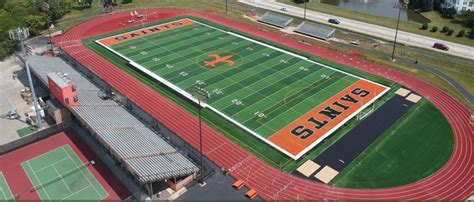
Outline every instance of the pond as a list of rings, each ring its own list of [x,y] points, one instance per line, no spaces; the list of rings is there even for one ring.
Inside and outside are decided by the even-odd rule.
[[[340,7],[343,8],[371,14],[376,15],[393,18],[393,19],[397,19],[398,15],[398,8],[394,6],[398,4],[399,0],[320,0],[322,3]],[[429,19],[426,18],[420,14],[415,12],[412,10],[403,8],[401,13],[400,20],[411,21],[421,23],[430,23]]]

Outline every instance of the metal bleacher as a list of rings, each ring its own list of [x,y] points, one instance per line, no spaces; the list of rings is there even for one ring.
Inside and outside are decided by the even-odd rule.
[[[78,107],[67,107],[82,123],[88,127],[91,132],[101,144],[105,148],[111,153],[113,157],[123,165],[122,167],[128,170],[141,184],[150,183],[167,179],[186,176],[194,173],[200,170],[185,155],[181,153],[158,134],[153,131],[118,103],[112,100],[103,100],[97,95],[101,90],[63,60],[57,57],[29,56],[28,60],[33,73],[41,80],[43,84],[48,85],[47,74],[54,72],[66,73],[76,86],[79,105]]]
[[[265,23],[276,26],[282,28],[284,28],[288,26],[293,20],[293,18],[283,15],[267,11],[264,15],[263,14],[259,20],[259,21]]]
[[[330,27],[310,22],[305,21],[296,27],[295,32],[299,33],[318,38],[325,40],[327,40],[332,37],[336,30]]]

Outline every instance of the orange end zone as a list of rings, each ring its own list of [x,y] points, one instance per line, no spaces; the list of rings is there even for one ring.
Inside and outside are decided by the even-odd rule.
[[[360,80],[350,86],[316,107],[304,115],[294,121],[268,138],[268,140],[294,156],[297,156],[306,150],[309,146],[313,146],[320,142],[329,133],[357,111],[361,109],[366,104],[370,102],[385,91],[388,88],[365,80]]]
[[[118,35],[113,36],[99,40],[97,41],[100,43],[104,45],[109,46],[121,43],[127,41],[143,37],[152,34],[165,31],[170,30],[189,25],[194,24],[195,24],[195,22],[191,20],[187,19],[183,19],[175,21],[166,23],[136,30]]]

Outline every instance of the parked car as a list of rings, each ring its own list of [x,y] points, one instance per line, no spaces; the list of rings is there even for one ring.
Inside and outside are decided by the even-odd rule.
[[[340,24],[341,22],[337,19],[329,19],[328,22],[331,23],[336,24]]]
[[[439,43],[434,43],[433,48],[440,49],[441,50],[448,51],[449,49],[449,47],[443,44]]]

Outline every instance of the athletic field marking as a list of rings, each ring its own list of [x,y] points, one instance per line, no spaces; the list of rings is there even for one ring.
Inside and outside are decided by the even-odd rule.
[[[91,181],[89,179],[84,173],[82,169],[79,167],[82,165],[77,165],[76,160],[75,162],[72,156],[71,157],[67,150],[64,149],[64,147],[61,149],[63,149],[66,154],[67,154],[69,158],[73,160],[73,162],[76,166],[76,168],[80,169],[81,174],[85,177],[89,184],[90,185],[91,185],[99,196],[101,196],[101,195],[95,187],[96,186],[93,186]],[[107,191],[106,193],[108,194],[100,199],[102,199],[108,196],[109,195]],[[95,177],[92,173],[90,174]],[[84,168],[87,169],[87,167]],[[98,183],[100,184],[99,181]]]
[[[123,52],[103,44],[98,40],[94,41],[103,47],[128,61],[131,65],[174,90],[192,101],[197,102],[189,93],[190,87],[199,82],[200,86],[211,92],[220,92],[216,98],[203,105],[238,126],[292,158],[297,159],[317,144],[312,144],[297,154],[291,153],[268,140],[272,133],[286,127],[284,125],[296,120],[288,120],[307,113],[308,109],[325,104],[324,99],[333,99],[332,95],[338,94],[337,90],[349,87],[360,79],[378,86],[382,86],[357,76],[311,60],[302,56],[229,31],[225,31],[194,20],[186,18],[188,20],[208,28],[208,29],[199,28],[199,33],[209,33],[215,40],[208,39],[187,29],[178,35],[185,40],[174,40],[168,37],[172,35],[165,34],[165,41],[170,41],[160,47],[161,41],[149,40],[147,45],[137,46],[137,50],[130,53],[135,55],[145,49],[150,57],[141,56],[125,57]],[[230,71],[237,68],[221,69],[217,71],[204,71],[193,67],[191,59],[204,54],[208,55],[214,53],[222,58],[226,56],[231,60],[235,60],[232,54],[218,52],[213,49],[239,53],[253,59],[245,62],[246,66],[239,71]],[[367,90],[378,95],[364,105],[357,105],[349,113],[359,113],[359,106],[363,109],[387,92],[389,88],[383,86],[384,90],[372,91],[372,88]],[[216,61],[212,64],[213,58],[198,60],[210,62],[207,66],[228,66],[218,62],[218,57],[214,54]],[[335,129],[328,131],[328,135],[347,122],[352,116],[346,116],[349,119],[338,119],[342,124],[330,124]],[[152,60],[154,53],[159,53],[160,63]],[[140,45],[149,38],[144,38],[137,41],[136,45]],[[173,69],[163,68],[164,64],[174,65]],[[205,38],[204,42],[197,39],[197,37]],[[271,128],[268,130],[260,130],[261,127]],[[170,47],[173,43],[180,48]],[[333,73],[337,78],[329,78]],[[147,63],[146,59],[150,59],[151,63]],[[237,109],[236,103],[241,103]],[[294,87],[298,89],[288,91]],[[229,39],[228,35],[235,36]],[[380,89],[374,86],[373,90]],[[282,114],[287,114],[288,119]],[[269,89],[269,92],[261,91]],[[252,123],[252,119],[258,120]],[[369,87],[374,85],[364,85]]]
[[[38,183],[34,183],[35,181],[30,179],[33,185],[34,191],[38,192],[41,198],[40,192],[44,193],[47,199],[42,200],[52,200],[47,188],[50,184],[55,183],[61,181],[61,184],[66,187],[69,192],[67,196],[62,197],[60,200],[66,199],[76,194],[80,193],[88,188],[92,187],[97,195],[100,199],[99,200],[106,198],[109,194],[96,179],[96,183],[101,186],[106,195],[104,196],[98,191],[94,184],[89,177],[93,177],[95,180],[95,176],[88,170],[87,165],[77,165],[76,159],[80,161],[80,157],[73,157],[66,148],[67,147],[70,151],[74,152],[69,146],[68,144],[62,146],[43,154],[28,160],[22,163],[23,165],[27,166],[31,172],[26,171],[28,178],[33,177],[36,181]],[[87,186],[83,187],[76,191],[73,190],[66,181],[66,177],[71,174],[76,173],[76,171],[80,172],[82,176],[87,182]],[[53,163],[35,170],[30,162],[35,160],[40,157],[49,155],[51,159],[58,155],[65,155],[67,156]],[[57,175],[44,182],[39,179],[38,174],[39,172],[47,169],[47,168],[51,169]],[[56,166],[63,162],[67,161],[68,164],[73,164],[74,167],[68,170],[61,173]],[[62,151],[60,154],[52,152]],[[85,174],[84,172],[89,172],[89,174]],[[90,162],[85,162],[87,164]]]
[[[7,181],[6,180],[5,175],[4,177],[3,172],[0,171],[0,192],[2,197],[3,195],[3,198],[0,198],[0,201],[9,200],[15,200],[14,196],[15,197],[10,189],[10,188]],[[8,195],[10,196],[7,196]]]

